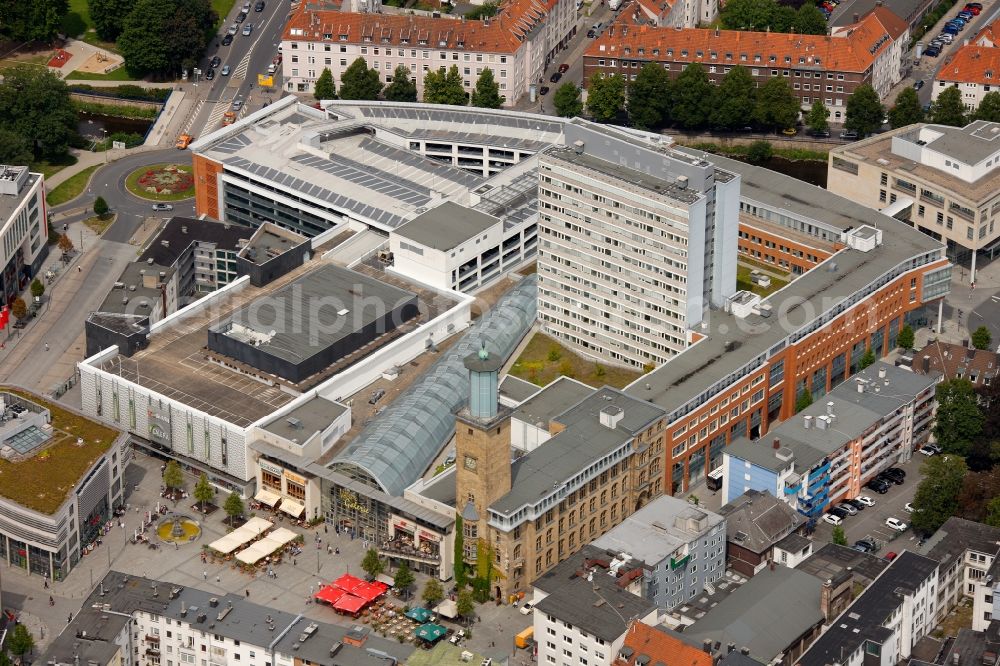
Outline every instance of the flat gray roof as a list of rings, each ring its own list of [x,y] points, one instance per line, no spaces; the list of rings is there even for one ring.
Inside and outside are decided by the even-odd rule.
[[[767,664],[812,627],[824,622],[820,607],[821,582],[813,576],[795,569],[779,566],[772,571],[766,568],[755,575],[684,631],[684,635],[699,642],[709,639],[724,646],[734,642],[738,647],[748,647],[751,657]]]
[[[654,500],[593,542],[595,547],[614,552],[626,553],[650,567],[655,566],[683,546],[697,540],[724,520],[720,515],[693,505],[686,500],[669,496],[663,496]],[[693,520],[697,526],[694,530],[686,523]],[[675,523],[678,519],[686,522],[681,527]]]
[[[29,172],[24,184],[19,190],[17,195],[8,195],[0,194],[0,226],[6,223],[17,207],[21,205],[26,198],[28,192],[38,180],[39,175],[34,173]],[[8,166],[5,168],[18,170],[23,169],[27,169],[27,167],[16,167]]]
[[[570,408],[594,393],[595,389],[574,379],[564,376],[560,376],[528,399],[520,404],[513,413],[512,418],[548,429],[549,422]]]
[[[423,213],[393,231],[397,235],[429,248],[441,251],[447,251],[483,233],[501,222],[498,218],[458,204],[452,201],[448,201]]]
[[[375,634],[370,627],[362,625],[346,626],[317,622],[302,618],[283,638],[274,645],[274,650],[294,657],[296,663],[343,666],[384,666],[392,662],[372,652],[390,655],[398,665],[404,663],[415,650],[413,643],[387,639]],[[345,642],[345,638],[360,643],[360,647]],[[336,655],[332,655],[332,649],[338,644]],[[306,632],[309,627],[316,627],[312,632]]]
[[[307,238],[296,233],[266,222],[258,228],[244,248],[237,255],[259,266],[305,242],[309,242]]]
[[[876,226],[883,232],[881,245],[868,253],[850,249],[841,250],[824,263],[802,275],[764,301],[785,314],[784,319],[802,327],[809,312],[814,317],[842,302],[911,259],[936,250],[945,256],[942,244],[899,221],[823,189],[773,171],[714,155],[706,158],[741,176],[741,200],[756,202],[804,219],[815,219],[839,230],[866,224]],[[769,350],[787,338],[791,332],[777,322],[754,315],[742,319],[718,310],[712,310],[708,319],[707,337],[625,388],[628,395],[650,401],[669,410],[678,410],[729,375],[741,369],[759,357],[767,357]],[[825,270],[832,263],[836,263],[837,271]],[[686,149],[692,154],[705,155],[699,151]]]
[[[349,408],[341,404],[316,395],[284,415],[273,420],[262,426],[264,430],[290,441],[297,439],[301,445],[315,433],[326,428]]]
[[[143,278],[148,275],[156,276],[158,281],[160,272],[164,273],[163,281],[167,281],[173,276],[175,269],[171,267],[137,261],[128,263],[117,280],[123,284],[123,288],[111,288],[98,310],[105,313],[136,314],[147,317],[151,312],[153,303],[161,301],[162,293],[159,287],[143,287]]]
[[[945,155],[950,156],[968,164],[974,165],[988,158],[1000,150],[1000,123],[981,120],[976,120],[962,127],[933,124],[924,125],[923,128],[942,134],[940,136],[927,142],[928,147]]]
[[[536,503],[588,467],[595,461],[628,442],[651,422],[663,416],[663,410],[647,402],[634,399],[613,388],[604,387],[558,417],[557,421],[565,425],[565,429],[534,450],[512,463],[510,491],[491,505],[490,509],[503,514],[509,514],[528,504]],[[600,423],[600,411],[609,408],[622,409],[623,415],[614,430]]]
[[[725,451],[729,454],[773,471],[787,468],[789,461],[780,459],[775,453],[791,452],[797,470],[805,471],[862,434],[872,426],[910,401],[919,393],[935,385],[940,374],[921,375],[880,361],[854,375],[848,380],[840,384],[815,403],[768,431],[767,435],[754,442],[744,436],[731,443]],[[830,414],[831,402],[835,421],[826,428],[819,428],[821,418]],[[813,416],[812,425],[807,430],[804,420],[805,416]],[[780,449],[774,450],[772,443],[779,440]],[[861,393],[856,390],[859,384],[866,390]],[[883,370],[885,374],[884,380],[878,376]]]
[[[213,329],[224,333],[233,325],[242,326],[270,337],[267,341],[256,346],[270,355],[298,363],[370,324],[403,303],[416,298],[416,294],[356,272],[330,264],[324,264],[292,282],[236,311]]]
[[[500,395],[508,398],[520,404],[543,389],[532,383],[514,376],[508,375],[499,383],[499,391]]]

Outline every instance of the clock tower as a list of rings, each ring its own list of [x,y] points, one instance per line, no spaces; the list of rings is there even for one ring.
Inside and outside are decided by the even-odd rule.
[[[488,507],[511,490],[510,410],[498,404],[498,374],[503,363],[502,359],[491,356],[484,343],[479,351],[466,357],[464,363],[470,374],[470,394],[468,406],[462,408],[456,416],[456,507],[463,520],[465,559],[470,562],[475,560],[475,541],[480,538],[488,538]]]

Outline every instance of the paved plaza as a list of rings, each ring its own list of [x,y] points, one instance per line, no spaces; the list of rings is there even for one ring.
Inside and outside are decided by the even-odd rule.
[[[263,569],[255,576],[242,573],[232,563],[203,564],[201,560],[202,547],[225,534],[224,511],[215,511],[202,522],[202,536],[193,543],[176,547],[165,543],[155,550],[145,546],[128,543],[146,510],[154,510],[160,498],[160,461],[140,453],[125,473],[131,491],[124,529],[115,526],[98,547],[81,561],[65,580],[52,584],[46,589],[43,578],[13,567],[2,566],[3,608],[20,610],[22,619],[35,635],[39,652],[65,627],[70,614],[78,611],[84,599],[110,568],[130,574],[148,577],[205,590],[244,595],[248,592],[251,601],[326,622],[350,625],[359,622],[339,614],[327,606],[310,602],[310,593],[345,573],[363,576],[360,565],[367,544],[346,534],[338,535],[332,527],[299,528],[280,514],[256,513],[274,523],[304,535],[304,552],[292,562],[287,560],[273,569],[277,578],[269,578]],[[530,623],[531,617],[518,614],[517,609],[488,603],[479,607],[479,618],[472,628],[468,646],[479,653],[496,658],[511,655],[514,635]],[[418,574],[411,603],[417,604],[426,577]],[[176,509],[178,513],[197,516],[185,499]],[[190,492],[196,480],[186,474],[186,488]],[[328,544],[341,551],[339,556],[328,552]],[[527,655],[523,650],[518,650],[523,661]],[[457,624],[445,622],[451,628],[459,628]],[[393,597],[396,604],[406,603]],[[48,603],[50,594],[55,604]]]

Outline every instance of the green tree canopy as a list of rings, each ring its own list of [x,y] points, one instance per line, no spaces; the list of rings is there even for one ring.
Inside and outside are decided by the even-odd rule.
[[[861,138],[868,136],[880,127],[884,118],[884,109],[874,88],[868,84],[864,84],[855,89],[847,102],[845,125],[846,129],[857,132]]]
[[[184,484],[184,480],[183,473],[180,466],[176,461],[172,460],[167,462],[163,474],[163,483],[167,488],[177,490],[182,488]]]
[[[471,591],[467,590],[460,590],[457,597],[456,610],[459,616],[468,621],[475,615],[475,603]]]
[[[56,36],[68,11],[68,0],[7,0],[0,3],[0,34],[18,42],[26,42],[30,41],[47,42]]]
[[[25,137],[18,133],[4,128],[0,124],[0,164],[19,165],[23,165],[32,162],[34,158],[32,146],[31,142]]]
[[[110,212],[110,208],[103,196],[98,196],[95,200],[93,206],[93,211],[95,215],[101,218],[105,217]]]
[[[756,85],[748,69],[737,64],[721,80],[715,95],[716,101],[710,114],[710,124],[714,127],[729,129],[745,126],[752,120],[756,102]]]
[[[583,111],[583,105],[580,88],[574,82],[566,82],[557,89],[554,95],[554,104],[556,112],[560,117],[570,118],[580,116]]]
[[[931,108],[931,122],[959,127],[966,125],[966,109],[961,96],[961,92],[957,86],[949,86],[938,95]]]
[[[245,507],[242,499],[238,492],[232,491],[225,501],[223,507],[223,509],[227,515],[232,520],[242,515],[245,511]]]
[[[342,75],[339,95],[342,100],[377,100],[382,89],[379,71],[369,68],[364,58],[359,56],[348,67]]]
[[[402,594],[404,598],[408,598],[410,589],[413,585],[415,581],[415,577],[405,560],[404,560],[397,569],[393,579],[395,588]]]
[[[69,90],[65,83],[45,68],[27,65],[19,65],[4,70],[4,80],[0,87],[0,129],[5,130],[3,134],[14,133],[30,144],[35,155],[48,158],[63,156],[68,152],[70,141],[77,136],[76,127],[77,117],[69,96]],[[23,143],[18,142],[17,153],[23,150]]]
[[[750,145],[747,154],[747,158],[751,163],[758,164],[762,164],[770,160],[773,155],[773,148],[770,142],[765,140],[757,140]]]
[[[933,433],[943,451],[963,456],[967,455],[973,442],[982,432],[985,418],[978,404],[977,395],[971,383],[965,378],[956,378],[939,383],[936,388],[936,397],[938,405]]]
[[[10,636],[7,640],[7,646],[11,653],[18,657],[22,657],[30,652],[34,648],[35,644],[33,637],[24,624],[18,623],[14,628]]]
[[[831,537],[832,544],[846,546],[848,542],[844,528],[839,525],[833,527]]]
[[[830,115],[830,111],[821,100],[817,98],[813,103],[806,117],[805,122],[806,126],[812,131],[817,133],[828,131],[829,127],[828,119]]]
[[[897,128],[924,121],[924,112],[915,89],[911,87],[905,87],[896,98],[894,105],[890,108],[888,115],[890,124],[893,128]]]
[[[734,30],[744,30],[765,31],[769,29],[773,32],[787,32],[793,23],[796,16],[793,9],[781,6],[774,0],[729,0],[720,12],[720,22],[724,28]]]
[[[715,89],[708,77],[705,68],[699,63],[691,63],[681,72],[671,87],[672,106],[671,115],[675,123],[686,129],[704,127],[709,123],[714,105]]]
[[[465,106],[469,100],[464,88],[464,82],[456,64],[446,71],[443,67],[437,71],[428,71],[424,77],[424,102],[429,103]]]
[[[30,293],[34,298],[38,298],[42,296],[45,292],[45,287],[43,283],[37,277],[32,280],[30,287]]]
[[[204,510],[204,505],[210,503],[214,497],[214,490],[209,481],[207,475],[203,472],[200,476],[194,488],[193,494],[201,509]]]
[[[470,102],[472,106],[483,108],[497,109],[501,108],[506,98],[499,91],[499,85],[496,81],[493,72],[491,68],[486,67],[478,77],[477,82],[471,95]]]
[[[800,103],[793,93],[787,79],[783,78],[771,78],[762,86],[758,89],[754,117],[757,123],[763,126],[778,129],[791,128],[796,125],[800,109]]]
[[[810,406],[813,402],[812,393],[806,387],[799,395],[795,404],[795,414]]]
[[[417,102],[417,86],[412,82],[410,70],[404,66],[398,65],[394,71],[392,80],[383,91],[384,100],[398,102]]]
[[[618,118],[624,107],[626,98],[626,86],[624,78],[619,74],[607,75],[600,73],[595,73],[591,79],[588,87],[587,110],[596,122],[605,123],[611,122]]]
[[[908,350],[913,348],[915,336],[912,327],[907,323],[899,332],[897,339],[897,346],[902,349]]]
[[[133,10],[125,18],[117,43],[118,48],[125,60],[125,66],[130,75],[138,79],[151,74],[156,77],[174,76],[184,69],[192,67],[203,55],[208,35],[213,33],[217,17],[208,0],[136,0]]]
[[[994,497],[987,505],[987,513],[985,519],[985,523],[993,527],[1000,527],[1000,497]]]
[[[105,41],[114,42],[122,32],[124,21],[135,4],[135,0],[87,0],[90,16],[98,36]]]
[[[361,563],[361,567],[369,577],[373,579],[384,571],[384,564],[375,548],[369,548],[365,554]]]
[[[332,72],[329,67],[324,67],[314,86],[314,98],[318,100],[333,100],[338,99]]]
[[[984,95],[974,115],[974,119],[996,122],[1000,122],[1000,92],[992,91]]]
[[[827,31],[827,21],[816,5],[806,1],[797,11],[792,25],[795,33],[802,34],[825,35]]]
[[[669,75],[659,63],[651,62],[644,65],[636,77],[628,86],[627,93],[627,106],[630,120],[633,126],[645,130],[655,130],[665,125],[669,118],[669,111],[671,83]]]
[[[971,342],[974,348],[980,350],[985,350],[991,348],[992,337],[989,329],[985,326],[980,326],[971,334]]]
[[[859,369],[864,369],[874,364],[877,359],[874,351],[870,346],[865,352],[860,359],[858,363]]]
[[[432,609],[442,600],[444,596],[442,587],[439,581],[434,577],[430,577],[425,584],[422,594],[422,599],[428,608]]]
[[[932,456],[926,461],[922,469],[923,477],[918,487],[912,503],[915,510],[909,518],[914,530],[922,535],[928,535],[934,532],[950,517],[956,514],[959,507],[958,497],[962,489],[964,476],[968,472],[964,459],[957,455]]]

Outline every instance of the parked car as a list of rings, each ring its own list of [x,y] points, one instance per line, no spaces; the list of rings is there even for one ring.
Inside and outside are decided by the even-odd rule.
[[[221,72],[220,72],[222,76],[227,76],[229,75],[231,70],[229,65],[224,65],[221,70]]]
[[[857,515],[858,509],[848,502],[843,502],[839,504],[834,508],[846,512],[850,516]]]
[[[912,504],[913,503],[907,502],[904,506],[904,510],[908,513],[913,513],[915,510]]]
[[[561,79],[562,75],[560,72],[556,72],[551,75],[549,79],[551,83],[556,83]]]
[[[829,510],[830,513],[844,519],[848,518],[852,515],[847,510],[837,506]]]
[[[932,47],[924,50],[922,54],[931,57],[935,57],[935,58],[939,56],[941,52],[940,48]]]
[[[235,99],[232,105],[232,110],[237,112],[241,109],[243,105],[243,101],[240,99]]]
[[[922,79],[918,80],[914,83],[914,89],[919,90],[925,85],[925,81]]]
[[[231,24],[227,31],[228,36],[229,35],[234,35],[238,32],[239,28],[238,24],[234,22],[235,23]]]
[[[856,140],[860,137],[856,131],[845,131],[840,133],[840,138],[846,140]]]
[[[874,507],[875,503],[873,499],[867,496],[860,496],[851,501],[864,505],[864,506],[868,507]]]
[[[227,46],[231,44],[233,40],[233,35],[231,34],[226,34],[223,38],[222,43],[221,41],[222,46]]]
[[[897,553],[895,552],[889,551],[884,557],[884,559],[891,562],[893,560],[897,557]]]
[[[903,469],[896,467],[890,467],[883,472],[897,478],[905,479],[907,473]]]
[[[254,11],[259,13],[263,11],[265,7],[265,4],[264,0],[260,0],[255,4]]]
[[[587,30],[586,36],[587,38],[592,39],[596,37],[596,32],[593,28]]]
[[[855,542],[854,547],[857,550],[868,553],[872,553],[878,550],[877,544],[873,541],[869,539],[861,539]]]
[[[787,128],[783,130],[782,129],[782,134],[786,136],[794,136],[798,133],[796,128]]]
[[[569,68],[569,64],[564,63],[560,65],[558,69],[559,73],[563,73],[567,72]]]
[[[547,86],[542,86],[539,90],[539,94],[542,96],[546,95],[550,90],[551,89]]]
[[[840,517],[832,513],[827,513],[823,516],[822,520],[834,526],[838,526],[843,523],[843,519]]]
[[[152,209],[157,212],[166,211],[172,211],[174,207],[170,204],[161,203],[157,203],[152,205]]]
[[[530,602],[526,602],[520,606],[519,611],[523,615],[528,615],[532,613],[533,608],[533,604]]]
[[[888,491],[891,484],[883,479],[877,477],[866,483],[865,487],[880,494],[886,494]]]
[[[810,130],[809,133],[812,136],[816,137],[829,138],[832,134],[827,130]]]
[[[939,454],[943,451],[935,444],[927,444],[922,446],[919,452],[926,456],[931,456]]]
[[[857,499],[849,499],[844,501],[853,507],[857,510],[860,511],[864,510],[867,506],[865,503],[861,502]]]
[[[210,64],[210,68],[218,68],[221,63],[221,59],[219,56],[215,56],[211,59]]]
[[[242,12],[236,16],[235,21],[237,24],[241,23],[247,18],[247,14]]]
[[[952,35],[947,33],[943,33],[936,38],[947,44],[951,44],[954,40],[954,35]]]
[[[253,28],[254,27],[252,23],[247,23],[243,28],[242,33],[245,37],[251,35]]]
[[[890,517],[885,520],[885,524],[891,529],[901,532],[906,530],[908,526],[905,522],[899,520],[893,517]]]
[[[210,81],[215,79],[215,70],[213,69],[208,69],[205,73],[205,79]]]

